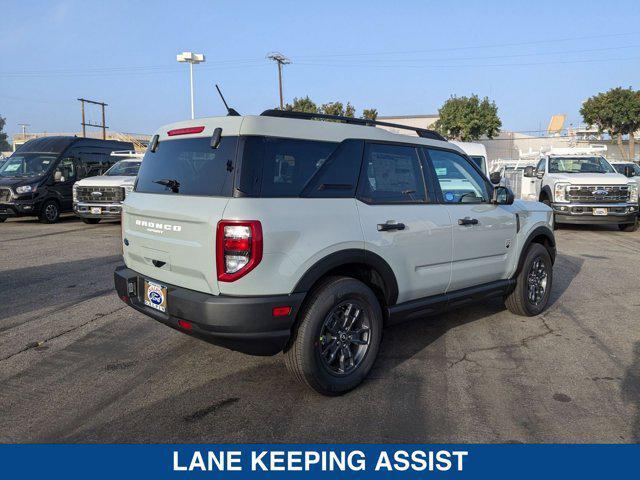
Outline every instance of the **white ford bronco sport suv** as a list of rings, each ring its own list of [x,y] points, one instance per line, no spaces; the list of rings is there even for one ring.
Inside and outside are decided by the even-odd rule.
[[[617,172],[601,153],[606,150],[606,145],[604,149],[591,148],[556,148],[542,155],[536,167],[526,167],[523,176],[535,179],[535,189],[540,201],[552,207],[554,211],[555,223],[580,224],[601,224],[618,225],[619,229],[626,232],[632,232],[638,230],[638,184],[632,180]]]
[[[322,394],[338,395],[356,387],[369,373],[377,357],[383,326],[491,297],[503,297],[510,311],[527,317],[541,313],[548,302],[552,285],[555,250],[551,209],[541,203],[517,201],[506,187],[494,187],[463,151],[434,132],[417,129],[418,137],[393,133],[374,127],[382,122],[269,109],[260,116],[233,116],[198,119],[164,126],[153,138],[144,157],[134,190],[123,203],[122,233],[124,264],[113,273],[119,297],[133,308],[177,330],[212,343],[253,355],[273,355],[284,351],[287,366],[298,379]]]

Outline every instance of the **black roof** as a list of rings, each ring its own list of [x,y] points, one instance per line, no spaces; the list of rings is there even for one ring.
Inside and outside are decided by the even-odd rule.
[[[32,139],[28,141],[16,149],[16,152],[24,153],[28,152],[51,153],[62,153],[71,145],[78,142],[87,143],[96,146],[113,147],[114,149],[133,150],[133,144],[130,142],[126,142],[111,140],[105,140],[71,136],[52,136],[50,137],[43,137]]]

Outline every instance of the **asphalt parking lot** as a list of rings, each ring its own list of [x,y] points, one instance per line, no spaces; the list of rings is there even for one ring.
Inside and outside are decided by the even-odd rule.
[[[623,233],[608,228],[563,228],[557,232],[558,249],[552,302],[545,314],[529,319],[512,315],[497,301],[468,307],[443,315],[386,329],[379,358],[369,379],[358,389],[340,398],[323,398],[295,382],[286,371],[281,357],[252,357],[215,347],[174,331],[126,307],[112,289],[112,271],[120,262],[119,223],[87,225],[70,216],[57,225],[43,225],[32,219],[12,219],[0,225],[0,442],[613,442],[640,442],[640,233]]]

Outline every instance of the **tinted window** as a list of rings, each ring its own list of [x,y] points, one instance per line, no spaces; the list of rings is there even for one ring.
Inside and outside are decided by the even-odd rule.
[[[237,141],[237,137],[223,137],[218,147],[214,150],[210,145],[210,138],[198,138],[160,141],[155,152],[147,151],[139,171],[136,188],[136,192],[151,193],[191,195],[212,196],[229,196],[231,191]]]
[[[536,168],[537,171],[540,172],[545,172],[545,159],[541,159],[538,164]]]
[[[72,158],[63,158],[58,164],[55,170],[56,173],[60,171],[60,182],[68,182],[76,179],[76,172],[75,163]]]
[[[478,167],[486,176],[487,173],[485,169],[485,157],[483,156],[470,156],[470,158]]]
[[[3,162],[5,163],[0,162],[0,177],[32,177],[45,175],[50,169],[57,159],[56,155],[28,153],[22,154],[16,152]]]
[[[347,198],[354,197],[361,165],[364,143],[362,140],[345,140],[340,144],[330,156],[304,190],[303,194],[310,197],[317,198]]]
[[[411,203],[424,202],[426,198],[424,182],[419,157],[415,147],[368,143],[365,149],[365,155],[361,173],[358,194],[362,200],[371,203]]]
[[[444,202],[449,203],[480,203],[489,201],[489,190],[485,180],[477,170],[463,157],[453,152],[433,149],[428,149],[428,153],[430,157],[442,194]]]
[[[312,177],[320,168],[336,148],[337,144],[332,142],[313,141],[272,137],[251,136],[245,138],[242,165],[242,173],[239,187],[243,192],[264,197],[294,197],[299,195]]]

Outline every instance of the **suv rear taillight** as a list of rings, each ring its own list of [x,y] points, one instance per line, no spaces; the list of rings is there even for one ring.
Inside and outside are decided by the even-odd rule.
[[[263,243],[261,222],[257,221],[222,220],[217,224],[216,246],[217,277],[219,281],[230,282],[237,280],[247,274],[259,264],[262,258]]]

